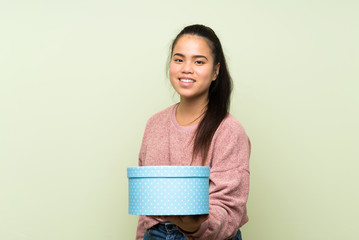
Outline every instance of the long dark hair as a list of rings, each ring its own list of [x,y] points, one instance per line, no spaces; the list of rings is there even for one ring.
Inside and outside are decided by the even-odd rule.
[[[217,129],[228,113],[230,102],[230,96],[232,89],[232,81],[227,66],[221,43],[214,31],[210,28],[203,25],[196,24],[185,27],[175,38],[171,46],[171,57],[173,54],[173,49],[180,37],[186,34],[199,36],[206,39],[212,51],[214,59],[214,66],[220,64],[219,72],[216,81],[212,81],[209,89],[207,110],[197,128],[194,138],[193,159],[199,154],[202,156],[202,166],[207,158],[212,139]]]

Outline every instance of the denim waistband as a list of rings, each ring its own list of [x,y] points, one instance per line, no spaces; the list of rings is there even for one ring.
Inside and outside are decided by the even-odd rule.
[[[157,224],[157,227],[160,229],[162,229],[168,232],[174,231],[178,231],[178,229],[176,225],[172,223],[168,222],[164,222],[166,223],[161,223]]]
[[[178,228],[175,224],[168,222],[164,222],[166,223],[159,223],[152,228],[159,230],[163,232],[167,232],[169,234],[177,232],[179,232]],[[242,240],[241,232],[242,231],[238,230],[235,236],[236,237],[234,237],[228,240]]]

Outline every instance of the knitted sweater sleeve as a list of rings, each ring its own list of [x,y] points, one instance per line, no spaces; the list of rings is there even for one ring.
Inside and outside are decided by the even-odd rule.
[[[139,166],[143,166],[142,160],[146,157],[145,156],[147,145],[147,140],[150,122],[150,120],[149,120],[146,125],[145,131],[143,137],[140,151],[139,155],[138,164]],[[136,240],[142,240],[146,231],[146,229],[144,225],[144,216],[139,216],[137,227],[136,236]]]
[[[187,239],[202,239],[211,240],[228,239],[234,236],[239,228],[248,221],[246,206],[249,190],[249,168],[250,142],[243,128],[239,122],[227,121],[227,123],[222,124],[214,136],[210,150],[212,154],[210,178],[209,197],[210,210],[209,217],[194,234],[186,234]]]
[[[138,225],[137,224],[136,240],[143,240],[145,232],[146,232],[146,228],[144,226],[144,218],[143,216],[139,216]]]

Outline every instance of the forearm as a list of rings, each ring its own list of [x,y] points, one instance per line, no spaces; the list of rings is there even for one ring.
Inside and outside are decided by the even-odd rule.
[[[231,169],[232,174],[214,173],[211,175],[216,178],[216,174],[221,174],[222,183],[215,184],[211,184],[210,201],[210,213],[208,219],[204,221],[196,232],[192,233],[184,233],[188,239],[204,239],[213,240],[230,238],[244,223],[248,221],[246,206],[248,191],[248,172]],[[238,176],[237,178],[232,176]]]
[[[144,218],[141,216],[139,216],[138,225],[137,224],[136,240],[143,240],[145,232],[146,232],[146,228],[144,226]]]

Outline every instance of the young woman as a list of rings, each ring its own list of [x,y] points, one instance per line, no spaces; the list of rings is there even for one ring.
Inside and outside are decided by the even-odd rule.
[[[162,165],[178,165],[211,166],[210,174],[209,197],[210,210],[208,215],[192,216],[140,216],[137,231],[137,240],[148,239],[201,239],[212,240],[241,239],[239,228],[248,221],[246,206],[249,188],[249,168],[250,142],[241,124],[228,112],[232,85],[220,41],[213,30],[203,25],[192,25],[184,28],[175,38],[171,47],[169,70],[169,75],[172,86],[180,96],[180,102],[156,114],[148,120],[139,156],[139,166]]]

